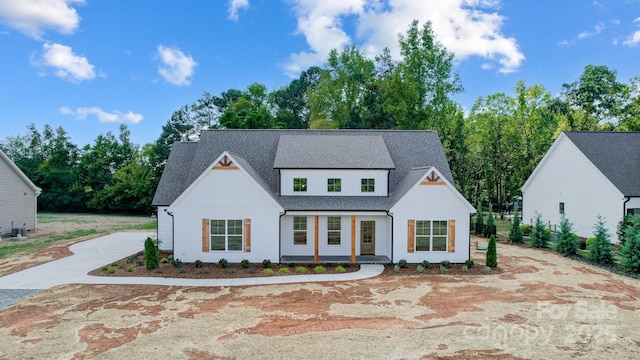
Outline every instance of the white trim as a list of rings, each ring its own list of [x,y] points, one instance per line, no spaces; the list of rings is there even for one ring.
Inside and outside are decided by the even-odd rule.
[[[477,213],[475,207],[469,203],[467,199],[439,172],[437,168],[431,166],[431,169],[414,184],[409,191],[392,206],[392,208],[396,206],[396,204],[406,197],[412,190],[419,186],[424,186],[420,184],[427,179],[426,178],[435,172],[440,179],[440,181],[444,182],[446,186],[450,189],[459,200],[461,200],[470,211],[470,213]],[[427,186],[432,186],[431,184]]]

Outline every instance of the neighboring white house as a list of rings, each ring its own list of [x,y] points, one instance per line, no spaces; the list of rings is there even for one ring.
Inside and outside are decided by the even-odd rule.
[[[28,177],[0,150],[0,234],[11,234],[12,228],[19,229],[34,230],[37,226],[37,199],[42,190],[34,185]]]
[[[195,261],[214,262],[224,258],[231,262],[268,260],[282,262],[396,262],[402,258],[410,262],[429,261],[435,263],[445,260],[458,263],[469,259],[469,220],[475,209],[455,188],[450,169],[437,133],[432,131],[308,130],[204,130],[198,142],[179,142],[174,144],[152,204],[158,211],[158,236],[160,249],[173,251],[175,257],[187,262]]]
[[[606,223],[612,242],[617,242],[616,229],[618,223],[626,213],[633,213],[640,216],[640,132],[574,132],[562,132],[535,169],[522,188],[523,198],[523,223],[531,223],[537,211],[546,223],[557,229],[562,213],[573,223],[575,232],[580,237],[591,237],[597,216],[601,215]]]

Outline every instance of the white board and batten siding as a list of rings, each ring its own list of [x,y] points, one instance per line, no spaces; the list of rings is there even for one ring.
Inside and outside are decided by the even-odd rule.
[[[239,169],[224,170],[210,169],[197,180],[195,186],[191,186],[167,209],[173,213],[175,229],[182,229],[175,233],[174,250],[174,257],[186,262],[193,262],[197,260],[214,263],[223,258],[231,262],[239,262],[244,259],[254,262],[260,262],[265,259],[278,262],[279,251],[278,250],[279,218],[282,208],[249,175]],[[243,251],[203,251],[202,241],[203,235],[203,219],[238,220],[250,220],[250,251],[243,247]],[[243,237],[247,237],[246,226],[243,230]]]
[[[352,216],[356,216],[355,231],[356,255],[360,255],[360,221],[375,221],[375,255],[390,257],[391,221],[390,217],[383,215],[374,215],[363,213],[353,214],[349,214],[344,213],[328,214],[318,215],[318,242],[319,248],[318,252],[319,256],[351,256],[352,232]],[[296,213],[294,212],[282,217],[281,222],[281,250],[283,256],[313,256],[315,248],[315,214],[304,212]],[[294,245],[293,228],[293,218],[296,216],[303,216],[307,218],[307,243],[303,245],[302,244]],[[341,240],[340,245],[328,245],[328,216],[339,216],[341,219]]]
[[[616,231],[617,224],[623,216],[624,196],[588,159],[565,135],[561,134],[556,142],[545,156],[522,189],[523,195],[523,214],[522,223],[531,224],[534,220],[536,212],[542,215],[542,220],[553,228],[559,229],[561,216],[560,211],[560,202],[564,203],[564,213],[566,217],[573,225],[574,231],[578,236],[587,238],[593,236],[593,229],[599,214],[605,220],[612,242],[617,242]]]
[[[21,228],[24,226],[28,230],[34,230],[37,226],[37,202],[38,190],[34,189],[34,185],[27,182],[26,177],[11,161],[5,154],[0,155],[0,227],[1,225],[0,234],[6,234],[11,232],[12,221],[15,228]]]
[[[159,244],[158,246],[159,250],[168,251],[173,250],[173,227],[172,220],[171,216],[167,212],[167,206],[159,206],[157,210],[157,221],[158,225],[157,230],[157,237]]]
[[[281,179],[280,184],[280,195],[324,196],[387,196],[388,188],[388,170],[378,170],[318,169],[282,169],[280,172]],[[307,179],[307,192],[293,192],[294,178],[303,178]],[[328,192],[327,179],[341,179],[341,192]],[[361,179],[374,179],[375,183],[374,192],[361,192]]]

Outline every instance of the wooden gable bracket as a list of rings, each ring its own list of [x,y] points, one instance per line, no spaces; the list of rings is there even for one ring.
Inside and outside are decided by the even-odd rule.
[[[212,168],[215,170],[237,170],[238,168],[233,162],[232,160],[227,157],[227,155],[226,155]]]
[[[442,181],[440,177],[434,172],[436,171],[433,171],[426,176],[424,180],[419,184],[422,185],[445,185],[444,181]]]

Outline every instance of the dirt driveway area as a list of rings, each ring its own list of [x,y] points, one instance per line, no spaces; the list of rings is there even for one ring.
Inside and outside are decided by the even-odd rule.
[[[280,358],[345,359],[544,359],[597,358],[626,359],[640,357],[640,334],[637,330],[640,289],[640,281],[623,277],[549,253],[499,243],[499,264],[505,270],[502,274],[466,276],[439,275],[385,276],[351,282],[315,283],[224,288],[206,288],[111,285],[65,285],[46,290],[0,312],[0,359],[46,358],[51,359],[263,359]],[[484,252],[473,251],[475,260],[484,263]]]

